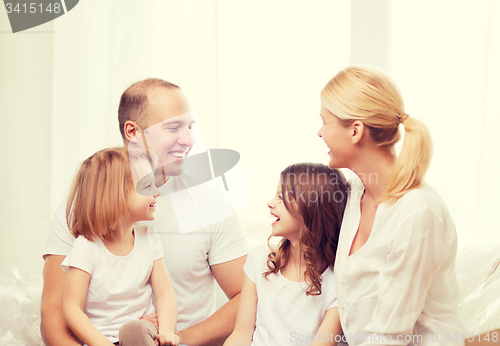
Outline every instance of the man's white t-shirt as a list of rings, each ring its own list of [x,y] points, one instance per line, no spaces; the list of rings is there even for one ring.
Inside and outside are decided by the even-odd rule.
[[[91,242],[82,236],[77,237],[69,254],[61,264],[61,268],[66,271],[73,267],[83,270],[91,275],[83,311],[89,318],[93,325],[113,343],[118,341],[119,330],[126,322],[139,319],[143,316],[155,312],[152,300],[152,287],[149,281],[153,267],[154,261],[163,257],[163,251],[160,240],[153,227],[147,226],[134,226],[134,246],[130,253],[125,256],[116,256],[109,251],[100,239]]]
[[[322,295],[306,295],[307,284],[303,282],[294,282],[283,277],[281,273],[268,275],[266,279],[262,274],[268,269],[267,264],[268,255],[270,251],[267,244],[261,244],[252,249],[249,254],[244,269],[246,274],[251,281],[255,283],[258,297],[255,330],[253,336],[252,346],[279,346],[298,345],[303,346],[310,345],[328,310],[337,306],[334,274],[331,265],[322,275]]]
[[[182,176],[172,177],[160,188],[161,194],[158,198],[156,216],[155,220],[140,223],[154,226],[161,240],[164,252],[164,257],[178,301],[178,320],[177,329],[182,330],[201,322],[213,314],[216,308],[215,291],[215,281],[210,266],[227,262],[242,257],[248,253],[248,245],[237,215],[231,211],[231,206],[226,195],[218,189],[207,183],[196,185],[190,177]],[[75,239],[69,231],[66,222],[66,199],[59,207],[52,221],[47,245],[44,254],[44,258],[48,255],[68,255]],[[180,222],[182,226],[187,215],[191,225],[205,226],[195,231],[181,232]],[[182,199],[182,204],[178,203],[178,199]],[[179,214],[179,208],[183,213]]]

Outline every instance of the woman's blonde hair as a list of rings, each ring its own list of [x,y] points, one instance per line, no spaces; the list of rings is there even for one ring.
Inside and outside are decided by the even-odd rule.
[[[402,122],[404,129],[404,138],[400,154],[395,161],[393,172],[384,195],[379,203],[387,202],[394,203],[405,194],[411,190],[421,186],[424,176],[428,169],[432,154],[432,142],[430,134],[425,124],[405,113],[403,100],[397,87],[390,77],[378,70],[370,67],[350,66],[340,72],[329,81],[321,92],[321,100],[324,107],[337,117],[342,125],[347,127],[357,120],[361,121],[369,131],[370,137],[378,146],[392,148],[400,139],[398,128]]]
[[[153,168],[153,161],[148,153],[141,151],[129,151],[124,147],[118,147],[98,151],[83,162],[77,172],[71,187],[66,209],[67,223],[72,234],[76,237],[81,235],[93,242],[95,238],[106,239],[113,239],[113,231],[117,229],[120,220],[129,215],[126,199],[134,188],[134,178],[131,170],[138,171],[139,160],[146,160]]]

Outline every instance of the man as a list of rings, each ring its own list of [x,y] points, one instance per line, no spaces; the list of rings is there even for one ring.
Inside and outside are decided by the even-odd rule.
[[[155,183],[162,193],[157,202],[157,217],[153,223],[161,237],[167,265],[178,300],[179,311],[177,327],[180,331],[181,343],[191,345],[221,345],[233,330],[243,278],[243,267],[247,251],[247,245],[236,215],[229,215],[223,198],[209,188],[208,194],[202,184],[197,186],[196,196],[187,188],[196,184],[187,176],[183,175],[183,162],[193,145],[191,128],[194,121],[187,99],[179,87],[174,84],[158,79],[147,79],[131,85],[122,95],[119,108],[119,120],[120,130],[126,146],[143,146],[158,157],[158,168],[155,174]],[[41,329],[44,340],[48,346],[69,345],[79,345],[78,341],[67,327],[62,314],[62,307],[66,273],[60,269],[60,265],[71,248],[74,238],[69,232],[66,224],[65,205],[64,201],[54,216],[45,253],[44,282],[42,297],[42,318]],[[182,206],[181,210],[192,210],[192,218],[203,228],[187,233],[183,228],[185,215],[180,212],[173,192],[183,191],[184,200],[193,201],[190,207]],[[214,277],[230,300],[215,313]],[[143,317],[155,322],[155,315]],[[204,199],[207,195],[217,197]]]

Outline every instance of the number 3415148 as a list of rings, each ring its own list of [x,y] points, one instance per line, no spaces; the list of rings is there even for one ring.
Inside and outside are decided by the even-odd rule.
[[[43,13],[45,12],[50,13],[54,12],[55,13],[60,13],[62,9],[60,3],[36,4],[38,3],[26,3],[22,4],[18,3],[5,3],[6,9],[8,14],[15,12],[28,14],[29,13],[33,14],[36,13]]]

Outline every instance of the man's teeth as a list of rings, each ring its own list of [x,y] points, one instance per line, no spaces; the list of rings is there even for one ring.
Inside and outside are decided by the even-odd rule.
[[[170,152],[170,154],[179,158],[184,158],[186,157],[186,153],[184,152]]]

